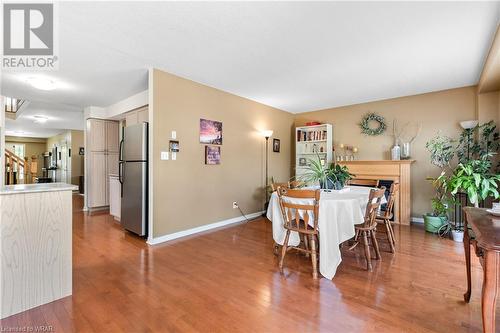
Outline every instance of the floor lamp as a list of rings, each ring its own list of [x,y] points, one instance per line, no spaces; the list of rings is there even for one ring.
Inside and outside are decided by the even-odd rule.
[[[273,132],[272,130],[263,130],[262,132],[261,130],[261,135],[265,138],[266,142],[265,163],[265,196],[266,200],[264,208],[264,214],[265,216],[266,212],[269,200],[268,195],[268,152],[269,138],[272,136]]]
[[[464,121],[460,122],[460,126],[467,131],[467,160],[470,160],[470,144],[471,136],[473,133],[474,129],[478,124],[479,122],[476,120],[471,120],[467,121]]]

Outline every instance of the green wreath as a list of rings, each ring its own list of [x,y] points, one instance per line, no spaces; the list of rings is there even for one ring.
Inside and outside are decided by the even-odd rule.
[[[381,116],[374,113],[369,113],[364,116],[359,124],[362,133],[366,135],[373,136],[381,135],[386,129],[387,127],[384,117]],[[374,122],[378,123],[378,127],[371,127],[369,123]]]

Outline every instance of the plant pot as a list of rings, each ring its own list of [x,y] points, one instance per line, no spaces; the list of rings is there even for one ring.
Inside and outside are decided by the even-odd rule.
[[[321,189],[329,189],[340,190],[344,187],[342,183],[339,181],[334,182],[330,179],[327,179],[326,186],[325,186],[324,182],[320,181],[320,185]]]
[[[334,189],[335,184],[329,179],[327,179],[326,184],[322,181],[320,179],[320,185],[321,189]]]
[[[444,216],[435,216],[428,214],[427,214],[423,216],[425,229],[428,232],[433,233],[437,233],[440,227],[444,225],[446,222],[447,218]]]
[[[334,184],[334,189],[336,190],[340,190],[344,188],[344,183],[343,185],[340,181],[336,181]]]
[[[464,232],[465,231],[457,230],[452,230],[452,237],[455,242],[463,242]]]

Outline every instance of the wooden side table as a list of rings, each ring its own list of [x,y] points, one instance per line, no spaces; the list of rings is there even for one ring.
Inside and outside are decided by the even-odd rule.
[[[482,310],[483,332],[488,333],[495,333],[495,318],[496,300],[500,278],[500,217],[496,217],[488,213],[485,209],[466,207],[464,209],[465,214],[464,235],[464,244],[466,264],[467,282],[467,291],[464,295],[465,302],[469,302],[471,295],[471,273],[470,250],[470,245],[474,245],[475,253],[479,257],[484,273],[484,277],[482,291]],[[470,226],[475,236],[472,240],[468,230]]]

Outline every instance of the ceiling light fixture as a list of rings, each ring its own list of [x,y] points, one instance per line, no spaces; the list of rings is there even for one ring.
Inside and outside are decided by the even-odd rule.
[[[34,120],[36,123],[40,123],[42,124],[46,122],[47,122],[48,118],[48,117],[40,115],[35,115],[37,116],[33,116]]]
[[[42,77],[31,77],[27,79],[27,82],[33,87],[40,90],[46,90],[44,91],[54,90],[57,86],[56,82],[50,79]]]

